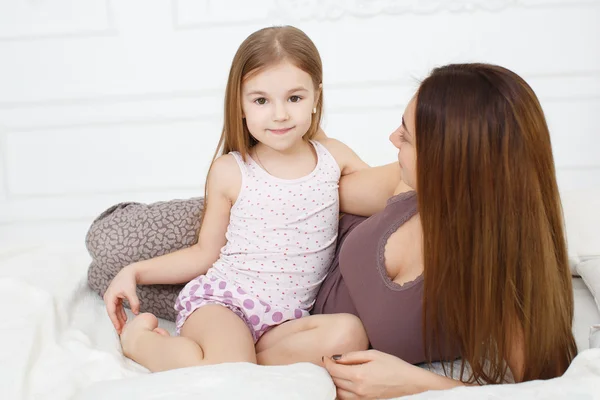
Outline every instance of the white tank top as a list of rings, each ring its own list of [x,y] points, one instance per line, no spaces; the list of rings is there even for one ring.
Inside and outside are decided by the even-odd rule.
[[[261,300],[277,307],[310,309],[314,303],[320,285],[324,280],[334,256],[339,221],[339,199],[338,190],[340,171],[338,164],[326,148],[318,142],[312,141],[318,160],[315,169],[308,175],[298,179],[288,180],[275,177],[266,172],[249,155],[245,163],[238,152],[232,152],[241,170],[242,180],[240,193],[231,210],[230,221],[226,233],[227,243],[221,250],[220,257],[206,274],[233,282]]]

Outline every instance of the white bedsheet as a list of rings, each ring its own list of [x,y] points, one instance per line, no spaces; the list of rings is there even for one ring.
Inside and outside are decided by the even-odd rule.
[[[169,399],[190,396],[205,399],[334,399],[335,389],[324,369],[310,364],[299,364],[282,367],[264,367],[242,363],[184,369],[151,375],[143,368],[122,356],[118,339],[106,315],[101,299],[86,287],[86,271],[90,260],[83,247],[75,250],[65,247],[29,246],[0,248],[0,313],[4,322],[0,330],[0,400],[61,399],[95,400],[104,399]],[[565,376],[551,381],[478,388],[462,388],[447,392],[431,392],[413,397],[418,399],[443,397],[452,399],[489,398],[600,398],[600,349],[585,350],[578,356]],[[585,324],[597,317],[597,311],[592,309],[596,314],[584,320]],[[163,327],[172,330],[172,324],[164,323]]]

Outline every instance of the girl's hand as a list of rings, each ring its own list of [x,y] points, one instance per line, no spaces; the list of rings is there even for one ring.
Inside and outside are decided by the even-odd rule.
[[[118,334],[121,334],[123,328],[127,320],[127,316],[123,307],[123,299],[127,299],[134,314],[138,315],[139,311],[140,303],[136,293],[136,288],[137,284],[136,273],[133,264],[122,269],[111,282],[104,295],[104,300],[109,317],[115,328]]]
[[[424,390],[419,385],[423,377],[423,372],[429,373],[398,358],[385,353],[374,350],[347,353],[341,356],[336,355],[331,358],[325,357],[323,361],[326,369],[330,374],[337,388],[337,398],[341,400],[354,399],[375,399],[390,398],[417,393]]]

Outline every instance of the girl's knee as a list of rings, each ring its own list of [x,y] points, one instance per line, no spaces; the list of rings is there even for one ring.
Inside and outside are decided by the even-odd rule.
[[[369,344],[368,338],[364,326],[362,322],[357,316],[349,314],[345,314],[345,321],[344,325],[348,332],[348,337],[352,345],[358,350],[367,349]]]
[[[338,314],[332,322],[331,331],[330,329],[332,346],[342,352],[362,350],[367,349],[369,344],[366,332],[360,319],[352,314]]]

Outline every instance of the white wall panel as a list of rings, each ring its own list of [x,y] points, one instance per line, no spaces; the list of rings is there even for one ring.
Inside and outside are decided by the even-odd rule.
[[[204,181],[204,176],[216,145],[213,139],[207,144],[203,132],[216,132],[218,128],[217,121],[212,122],[194,122],[139,124],[125,124],[67,129],[8,133],[6,138],[7,160],[7,188],[10,195],[21,196],[61,195],[134,191],[200,187]]]
[[[84,1],[76,0],[28,1],[4,1],[0,3],[0,41],[9,40],[27,40],[51,37],[86,36],[106,34],[110,34],[113,28],[108,0],[88,0]]]
[[[110,205],[122,201],[153,201],[202,195],[205,174],[221,130],[223,93],[232,56],[243,39],[254,30],[273,24],[293,24],[306,31],[319,48],[324,64],[325,116],[323,124],[328,134],[343,140],[370,164],[377,165],[396,160],[395,149],[388,144],[388,134],[398,126],[403,109],[422,79],[435,66],[453,62],[478,61],[496,63],[512,69],[527,80],[539,96],[550,126],[560,188],[566,190],[600,186],[600,134],[597,121],[600,103],[600,0],[510,0],[398,1],[269,0],[258,3],[241,0],[85,0],[19,1],[0,3],[0,240],[24,236],[81,237],[92,218]]]

